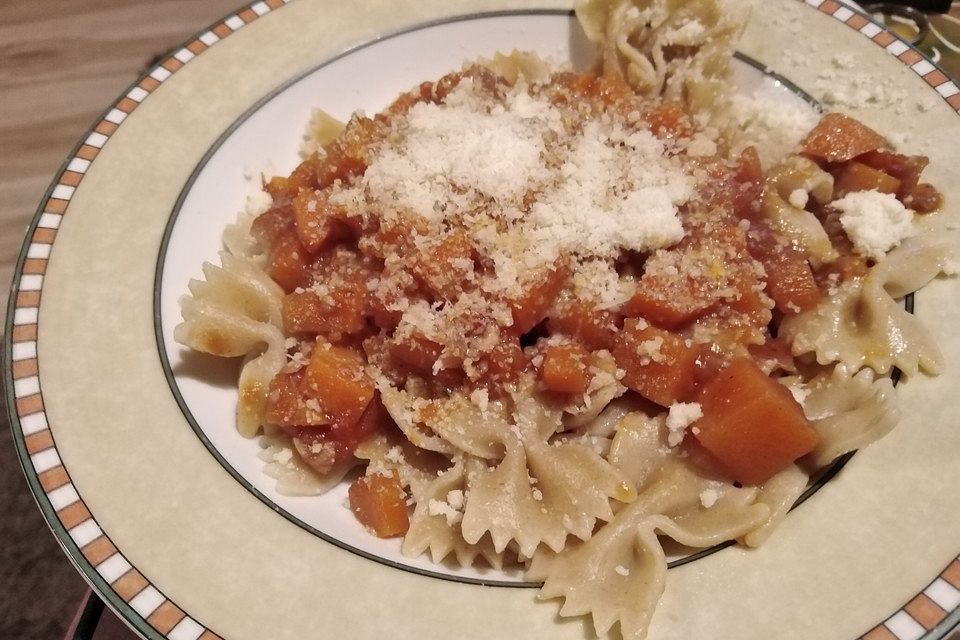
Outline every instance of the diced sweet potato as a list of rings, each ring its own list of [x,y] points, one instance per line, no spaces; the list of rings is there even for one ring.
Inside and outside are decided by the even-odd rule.
[[[795,313],[812,308],[820,301],[821,293],[814,278],[812,269],[801,251],[789,244],[780,241],[768,226],[758,222],[753,227],[748,240],[749,251],[754,258],[761,262],[766,273],[766,292],[773,300],[777,309],[784,313]]]
[[[668,279],[646,274],[640,280],[637,291],[631,299],[623,306],[622,311],[626,316],[643,318],[662,328],[675,329],[695,319],[705,313],[718,302],[716,287],[712,287],[702,281],[682,275]]]
[[[690,395],[695,383],[695,373],[702,348],[694,343],[688,346],[683,338],[669,332],[647,325],[642,320],[627,319],[614,345],[613,354],[618,366],[626,372],[622,384],[662,406],[667,406]]]
[[[512,332],[518,335],[528,332],[545,318],[548,311],[565,285],[570,275],[569,269],[563,265],[557,265],[540,275],[521,297],[510,302],[513,320]]]
[[[693,433],[698,442],[715,457],[733,479],[747,485],[760,484],[815,448],[820,438],[806,419],[800,406],[785,387],[765,375],[750,358],[739,358],[704,385],[697,397],[704,416],[695,423]]]
[[[555,392],[568,394],[581,395],[586,391],[589,381],[586,362],[588,355],[587,351],[578,345],[573,343],[551,345],[547,346],[543,353],[543,360],[540,370],[540,377],[547,389]]]
[[[321,339],[317,343],[305,372],[301,386],[302,392],[316,400],[321,412],[328,417],[331,423],[343,428],[354,425],[358,421],[373,398],[375,389],[373,381],[365,374],[363,356],[350,348],[332,345]]]
[[[417,252],[411,270],[426,289],[440,298],[447,300],[454,300],[463,292],[467,284],[467,279],[473,268],[473,247],[466,233],[462,231],[454,231],[439,242]]]
[[[278,373],[271,382],[267,398],[264,418],[267,423],[283,427],[306,426],[314,426],[327,424],[328,420],[315,412],[308,411],[305,401],[306,397],[301,390],[301,384],[303,377],[302,370],[291,373]]]
[[[887,141],[878,133],[853,118],[837,113],[827,113],[801,143],[801,152],[813,158],[834,162],[844,162],[866,153],[872,152],[887,146]]]
[[[643,118],[648,124],[652,133],[659,138],[666,139],[689,137],[693,135],[695,128],[689,116],[681,104],[674,102],[660,103],[643,113]]]
[[[428,376],[432,374],[435,363],[443,351],[443,346],[417,333],[407,337],[396,338],[390,342],[388,348],[390,355],[400,363],[409,367],[421,375]]]
[[[529,362],[520,345],[519,338],[505,335],[495,346],[482,356],[481,361],[486,368],[485,381],[500,384],[511,382],[515,380],[527,369]]]
[[[309,189],[302,189],[292,201],[296,232],[302,244],[310,251],[315,253],[335,241],[349,235],[346,225],[341,221],[345,214],[341,208],[330,204],[321,192]]]
[[[277,238],[270,253],[270,276],[288,293],[299,287],[304,287],[308,285],[312,277],[310,268],[311,258],[305,247],[301,244],[294,230],[287,230]]]
[[[908,156],[885,151],[875,151],[863,155],[856,160],[870,167],[883,172],[898,180],[899,184],[896,194],[902,202],[914,191],[918,184],[923,171],[929,163],[929,159],[924,156]]]
[[[346,181],[365,172],[367,167],[367,157],[373,146],[382,137],[382,131],[376,120],[355,114],[348,122],[344,130],[336,140],[324,147],[325,156],[316,163],[316,180],[318,188],[324,189],[338,180]]]
[[[317,154],[312,154],[298,165],[288,177],[276,176],[272,178],[264,185],[264,189],[273,197],[275,201],[294,199],[301,189],[317,189],[316,172],[319,161]]]
[[[380,538],[396,537],[404,534],[409,527],[409,519],[406,503],[406,495],[396,475],[375,474],[359,478],[349,489],[350,506],[358,521],[370,529]]]
[[[833,199],[838,199],[851,192],[875,190],[885,193],[896,194],[900,187],[900,180],[884,172],[856,161],[852,161],[844,165],[835,178]]]
[[[943,207],[943,196],[936,187],[930,184],[920,182],[908,196],[903,199],[904,205],[922,214],[929,213],[939,210]]]
[[[292,230],[294,225],[292,207],[288,202],[281,205],[275,205],[256,218],[251,225],[251,235],[266,249],[272,249],[278,239],[288,231]]]
[[[366,327],[364,312],[367,292],[360,286],[352,286],[348,283],[343,286],[333,288],[322,297],[312,290],[291,293],[284,297],[282,311],[283,327],[289,333],[301,333],[306,332],[320,334],[335,342],[340,342],[344,337],[360,334]]]
[[[621,320],[621,316],[611,311],[597,309],[591,304],[578,300],[572,300],[561,304],[556,313],[552,314],[548,321],[548,328],[551,334],[564,334],[578,341],[591,351],[611,348]]]

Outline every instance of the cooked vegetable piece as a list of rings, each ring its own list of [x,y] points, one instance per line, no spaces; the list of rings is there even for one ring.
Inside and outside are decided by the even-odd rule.
[[[510,305],[512,310],[513,322],[512,330],[517,336],[529,331],[546,317],[548,311],[569,278],[570,272],[566,266],[557,266],[541,274],[519,299],[511,301]]]
[[[270,275],[288,294],[299,287],[304,287],[309,284],[312,276],[310,266],[312,259],[306,249],[300,242],[294,230],[286,230],[277,238],[270,252]]]
[[[302,391],[317,401],[321,413],[329,417],[331,423],[343,427],[352,426],[358,421],[374,396],[374,382],[364,373],[364,360],[361,354],[349,348],[332,345],[320,339],[317,343],[312,354],[301,385]]]
[[[851,192],[875,190],[883,193],[896,194],[900,187],[901,181],[885,172],[856,161],[852,161],[844,165],[835,178],[833,199],[839,199]]]
[[[711,286],[703,280],[681,275],[674,278],[666,279],[646,274],[640,280],[637,291],[631,299],[623,306],[622,311],[626,316],[641,317],[664,329],[675,329],[695,319],[705,313],[718,302],[716,287]]]
[[[547,389],[554,392],[578,395],[584,394],[590,381],[587,371],[586,360],[589,354],[578,344],[564,344],[548,345],[543,353],[543,360],[540,370],[540,377]]]
[[[406,495],[398,478],[393,475],[375,474],[359,478],[349,489],[350,506],[358,521],[372,530],[380,538],[396,537],[405,533],[409,527],[409,518],[406,505]]]
[[[481,364],[486,367],[486,381],[500,384],[511,382],[517,379],[526,369],[529,363],[519,343],[519,339],[505,334],[500,341],[481,357]]]
[[[933,185],[925,183],[920,183],[914,189],[910,195],[903,199],[904,205],[910,208],[921,214],[935,212],[943,207],[943,195]]]
[[[341,341],[344,337],[359,334],[366,328],[364,313],[366,298],[366,292],[360,283],[343,283],[343,285],[333,288],[322,297],[312,290],[291,293],[284,297],[282,309],[283,326],[287,333],[299,333],[308,332],[321,334],[335,342]]]
[[[667,406],[686,397],[691,393],[695,380],[695,372],[702,349],[699,345],[692,344],[688,346],[684,339],[672,333],[647,325],[643,320],[627,319],[621,332],[616,339],[613,354],[618,366],[626,372],[622,384],[662,406]]]
[[[748,237],[748,245],[751,255],[763,265],[766,275],[766,292],[773,300],[777,309],[784,313],[795,313],[813,308],[822,297],[809,264],[801,251],[792,245],[780,241],[768,226],[755,222]]]
[[[643,113],[643,120],[647,122],[652,133],[659,138],[668,139],[693,136],[695,129],[693,123],[681,104],[674,102],[667,102],[658,104]]]
[[[264,190],[271,194],[275,201],[294,199],[301,189],[312,189],[317,188],[316,175],[317,167],[320,162],[316,152],[302,161],[291,173],[288,177],[276,176],[271,178],[264,186]]]
[[[412,265],[412,271],[427,290],[440,298],[447,300],[455,300],[466,288],[468,279],[473,269],[473,247],[466,233],[462,231],[454,231],[438,242],[417,252]]]
[[[853,118],[837,113],[827,113],[801,143],[801,152],[813,158],[834,162],[845,162],[863,154],[877,150],[887,146],[887,141],[878,133]]]
[[[900,181],[896,195],[902,201],[912,194],[918,185],[921,174],[929,163],[929,159],[924,156],[908,156],[885,151],[875,151],[862,155],[857,160],[865,165],[884,172]]]
[[[266,249],[270,250],[284,233],[293,229],[294,224],[292,207],[289,201],[281,205],[274,205],[254,220],[251,226],[251,235]]]
[[[303,374],[302,370],[290,373],[279,372],[271,381],[266,403],[264,419],[269,424],[285,427],[302,426],[316,426],[328,424],[328,419],[317,412],[309,411],[305,403],[307,398],[301,389]]]
[[[330,204],[321,192],[303,188],[292,201],[292,206],[295,222],[295,227],[298,237],[303,245],[310,251],[315,253],[338,239],[349,236],[348,229],[342,220],[345,216],[345,212],[340,208]]]
[[[746,485],[760,484],[815,448],[819,441],[819,436],[806,419],[802,409],[786,387],[769,377],[749,358],[738,358],[703,386],[697,398],[704,416],[694,423],[692,432],[699,443],[712,454],[732,478]]]
[[[388,349],[391,356],[401,363],[411,368],[421,375],[428,376],[432,374],[435,363],[441,355],[443,346],[417,333],[408,336],[397,338],[390,342]]]
[[[558,309],[549,317],[548,328],[551,334],[564,334],[573,338],[590,350],[609,349],[612,345],[620,323],[620,316],[612,311],[596,309],[592,304],[579,300],[574,299],[560,304]]]
[[[317,187],[323,190],[338,180],[345,181],[352,177],[364,174],[367,167],[366,155],[373,147],[373,143],[380,135],[379,127],[374,120],[361,116],[353,116],[348,123],[344,131],[334,142],[324,147],[325,156],[316,163],[315,176]]]

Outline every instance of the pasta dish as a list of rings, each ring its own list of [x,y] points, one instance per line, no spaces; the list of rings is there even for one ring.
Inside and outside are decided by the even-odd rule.
[[[893,429],[899,415],[890,373],[938,373],[942,356],[929,334],[896,300],[924,285],[947,267],[945,249],[918,231],[917,220],[942,208],[942,195],[920,177],[928,159],[895,151],[882,135],[843,113],[817,115],[802,136],[774,154],[758,148],[732,106],[727,68],[744,19],[711,0],[583,0],[576,9],[585,32],[601,47],[602,67],[586,74],[558,68],[528,53],[497,54],[414,88],[372,117],[356,113],[345,125],[318,111],[310,124],[303,162],[288,175],[270,178],[225,236],[221,266],[203,265],[205,279],[191,282],[175,339],[194,349],[223,357],[242,357],[237,418],[239,433],[263,438],[262,458],[281,492],[310,496],[349,481],[349,508],[373,536],[402,538],[403,554],[493,566],[523,565],[545,598],[563,598],[561,616],[590,615],[600,635],[618,624],[624,638],[643,638],[666,580],[665,538],[699,549],[734,539],[751,548],[766,540],[819,469]]]

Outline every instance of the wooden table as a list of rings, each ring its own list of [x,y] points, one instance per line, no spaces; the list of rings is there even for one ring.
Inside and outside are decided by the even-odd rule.
[[[6,309],[8,286],[26,228],[49,182],[77,139],[154,57],[172,48],[192,34],[235,10],[244,0],[37,0],[29,2],[5,2],[0,23],[0,284],[0,308]],[[48,640],[62,637],[85,592],[85,583],[63,555],[35,505],[20,472],[4,409],[0,414],[0,535],[0,638]]]

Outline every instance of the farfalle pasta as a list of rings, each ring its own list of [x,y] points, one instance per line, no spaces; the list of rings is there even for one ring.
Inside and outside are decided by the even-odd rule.
[[[643,639],[668,578],[664,538],[698,549],[733,540],[753,548],[769,537],[814,475],[839,456],[885,435],[900,416],[890,373],[937,373],[943,362],[932,336],[898,302],[948,268],[948,257],[916,221],[943,208],[938,190],[919,181],[927,159],[896,153],[882,136],[843,114],[828,114],[774,166],[763,167],[756,149],[717,133],[729,105],[727,68],[742,21],[712,1],[592,0],[578,4],[578,17],[603,54],[600,73],[573,73],[524,53],[498,54],[406,92],[373,118],[356,114],[345,125],[318,111],[310,124],[302,165],[265,183],[247,213],[226,231],[222,266],[204,265],[205,281],[192,281],[175,338],[196,351],[242,358],[237,427],[244,437],[263,433],[263,458],[280,491],[305,498],[350,481],[349,507],[374,536],[401,537],[404,555],[526,569],[529,579],[543,581],[542,597],[563,599],[559,615],[590,615],[599,634],[618,626],[623,638]]]

